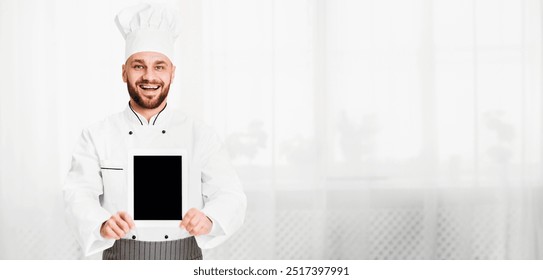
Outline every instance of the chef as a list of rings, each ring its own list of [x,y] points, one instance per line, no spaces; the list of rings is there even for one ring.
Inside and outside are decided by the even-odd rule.
[[[168,7],[144,4],[123,9],[114,20],[126,40],[125,57],[126,61],[122,68],[122,77],[127,86],[130,99],[124,111],[108,117],[83,131],[73,154],[71,166],[64,187],[65,210],[68,221],[73,228],[86,256],[103,251],[102,259],[202,259],[202,249],[213,248],[228,239],[243,223],[246,209],[246,198],[237,175],[229,161],[225,147],[215,132],[203,124],[171,108],[167,102],[170,85],[174,79],[175,67],[172,62],[175,40],[179,33],[176,15]],[[188,210],[184,215],[174,235],[165,235],[161,228],[137,228],[127,209],[127,177],[128,155],[132,149],[186,149],[189,160]]]

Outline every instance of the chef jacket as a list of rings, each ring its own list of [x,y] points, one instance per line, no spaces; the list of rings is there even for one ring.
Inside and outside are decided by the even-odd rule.
[[[131,149],[144,149],[157,148],[186,150],[190,161],[188,168],[189,177],[188,208],[198,208],[213,221],[213,227],[208,235],[195,236],[199,247],[205,249],[214,247],[225,241],[243,224],[246,207],[246,197],[242,190],[240,181],[228,158],[226,150],[216,133],[200,122],[193,120],[184,114],[166,107],[148,121],[136,112],[128,105],[124,111],[113,115],[83,131],[73,154],[71,166],[64,187],[64,195],[66,215],[69,224],[74,228],[79,242],[86,256],[93,254],[113,246],[115,240],[103,238],[100,233],[101,225],[115,213],[127,210],[127,176],[128,154]],[[147,241],[165,241],[165,238],[174,239],[189,237],[189,233],[180,228],[137,228],[124,237]]]

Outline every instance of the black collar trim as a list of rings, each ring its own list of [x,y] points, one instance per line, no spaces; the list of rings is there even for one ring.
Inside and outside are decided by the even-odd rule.
[[[167,107],[167,103],[166,103],[163,109],[159,112],[155,118],[154,122],[153,120],[153,125],[155,125],[155,123],[159,116],[165,109]]]
[[[143,123],[139,117],[136,113],[132,108],[130,104],[130,100],[128,103],[129,107],[134,114],[137,118],[142,126],[143,126]]]

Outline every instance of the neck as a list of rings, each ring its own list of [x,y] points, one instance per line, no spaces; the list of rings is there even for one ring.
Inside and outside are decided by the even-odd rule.
[[[151,117],[157,114],[162,110],[163,110],[166,105],[166,100],[163,101],[157,108],[151,109],[144,108],[140,106],[135,102],[131,99],[130,101],[130,105],[133,110],[144,117],[147,121],[148,122],[150,121]]]

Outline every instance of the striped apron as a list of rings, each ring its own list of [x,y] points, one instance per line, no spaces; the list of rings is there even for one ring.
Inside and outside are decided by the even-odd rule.
[[[202,252],[193,236],[187,238],[169,241],[143,241],[124,239],[116,240],[113,246],[103,251],[102,258],[104,260],[202,260]]]

